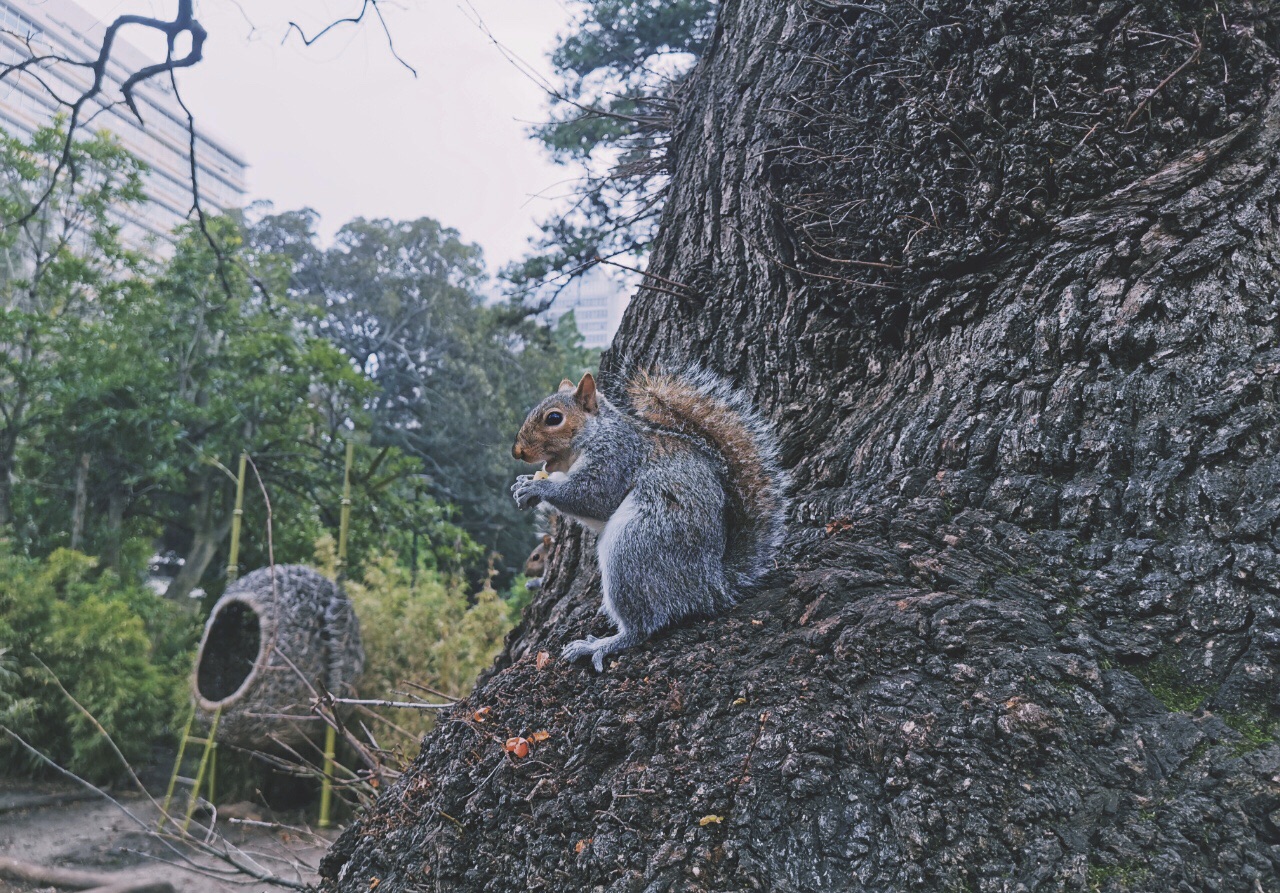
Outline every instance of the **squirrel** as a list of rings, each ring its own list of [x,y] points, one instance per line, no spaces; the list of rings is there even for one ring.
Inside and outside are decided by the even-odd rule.
[[[546,564],[554,544],[553,537],[549,534],[544,534],[538,544],[527,558],[524,567],[524,572],[527,577],[526,588],[533,590],[541,588],[542,578],[545,574]]]
[[[512,456],[529,463],[544,463],[544,473],[519,476],[510,491],[521,510],[544,502],[598,534],[597,553],[602,576],[603,611],[617,625],[617,635],[571,641],[561,652],[566,661],[589,656],[598,673],[606,656],[643,642],[656,632],[691,616],[714,616],[729,610],[768,570],[783,538],[787,479],[779,464],[776,437],[745,396],[722,378],[696,368],[676,374],[638,374],[624,386],[626,411],[609,402],[588,372],[576,386],[567,379],[528,414],[514,443]]]

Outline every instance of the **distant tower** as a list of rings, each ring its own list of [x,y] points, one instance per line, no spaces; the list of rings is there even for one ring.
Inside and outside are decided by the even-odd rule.
[[[86,108],[81,120],[92,118],[90,129],[113,132],[125,148],[149,166],[144,185],[148,201],[123,213],[125,242],[140,248],[150,236],[158,239],[157,249],[165,251],[173,229],[187,218],[192,205],[187,118],[177,102],[166,77],[157,77],[138,86],[134,95],[146,125],[141,125],[124,104],[100,111],[116,97],[102,96],[103,102]],[[28,58],[33,50],[88,61],[97,57],[104,28],[94,17],[70,0],[0,0],[0,65]],[[202,201],[208,211],[216,213],[244,206],[246,161],[224,143],[197,129],[197,171]],[[0,81],[0,127],[13,136],[28,137],[38,128],[49,124],[57,111],[64,111],[33,76],[16,75]],[[41,81],[63,99],[74,101],[88,86],[88,70],[63,63],[35,67]],[[107,73],[112,85],[105,92],[118,94],[118,86],[131,73],[153,62],[117,37]]]
[[[594,349],[602,349],[609,345],[620,324],[622,315],[630,301],[627,289],[615,281],[599,266],[595,266],[568,284],[556,299],[547,315],[553,324],[564,314],[572,309],[577,327],[583,336],[584,346]]]

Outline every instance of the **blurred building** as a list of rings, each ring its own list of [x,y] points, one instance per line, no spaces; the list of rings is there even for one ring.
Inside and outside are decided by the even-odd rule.
[[[144,185],[150,201],[122,213],[125,240],[137,246],[154,236],[163,250],[173,229],[188,218],[192,203],[187,117],[173,95],[168,78],[162,75],[140,84],[133,93],[144,123],[140,123],[125,104],[110,106],[119,96],[118,87],[131,73],[153,62],[128,44],[129,28],[124,28],[116,38],[108,71],[109,84],[100,95],[102,101],[86,108],[81,120],[92,118],[91,129],[108,131],[117,136],[124,147],[150,167]],[[25,59],[35,53],[62,55],[75,60],[91,61],[97,58],[104,29],[98,20],[70,0],[0,0],[0,65]],[[92,74],[86,67],[55,63],[36,66],[33,74],[12,74],[0,83],[0,127],[13,136],[27,137],[65,109],[51,94],[70,103],[80,96],[91,82]],[[246,161],[224,143],[197,129],[196,161],[202,202],[208,212],[226,211],[244,206]]]
[[[628,290],[610,277],[601,266],[597,265],[573,280],[560,292],[547,314],[553,324],[572,309],[577,327],[582,334],[585,346],[589,348],[604,348],[609,345],[620,324],[622,315],[630,301]]]

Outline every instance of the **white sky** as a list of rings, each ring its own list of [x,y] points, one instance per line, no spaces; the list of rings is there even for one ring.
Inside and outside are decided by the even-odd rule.
[[[327,237],[351,217],[435,218],[483,246],[490,271],[523,255],[540,219],[571,189],[572,171],[553,164],[527,131],[547,114],[545,93],[527,76],[518,71],[473,21],[476,13],[507,49],[544,74],[550,71],[546,56],[572,17],[567,0],[469,0],[429,0],[404,0],[383,6],[398,54],[418,71],[417,79],[389,53],[384,35],[372,13],[361,25],[341,25],[307,48],[295,32],[281,45],[292,18],[311,35],[328,22],[358,13],[362,0],[197,0],[197,15],[209,32],[203,62],[179,74],[179,86],[200,127],[241,153],[249,161],[249,198],[271,200],[278,211],[310,206],[321,214],[321,233]],[[76,0],[103,21],[128,12],[172,18],[174,0]],[[128,27],[120,34],[141,51],[154,48]]]

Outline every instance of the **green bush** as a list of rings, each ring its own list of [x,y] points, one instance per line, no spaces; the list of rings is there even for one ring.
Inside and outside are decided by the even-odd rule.
[[[98,572],[96,559],[62,548],[41,561],[14,555],[0,543],[0,648],[5,658],[0,674],[0,722],[63,767],[94,781],[106,781],[121,773],[122,766],[96,728],[58,688],[50,674],[107,730],[130,763],[145,761],[154,742],[168,730],[176,713],[186,705],[186,681],[198,628],[196,619],[136,582],[127,582],[111,571]],[[30,770],[40,763],[6,735],[0,749],[8,767]]]
[[[519,613],[489,585],[469,597],[464,577],[431,568],[420,568],[415,584],[408,568],[399,563],[394,552],[374,556],[364,567],[360,579],[347,581],[346,588],[359,618],[367,663],[358,688],[362,697],[404,700],[405,680],[426,685],[455,697],[466,696],[479,673],[491,664]],[[392,709],[379,711],[390,722],[418,736],[430,728],[434,721],[432,712]]]

